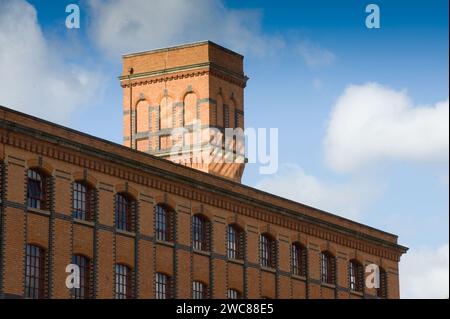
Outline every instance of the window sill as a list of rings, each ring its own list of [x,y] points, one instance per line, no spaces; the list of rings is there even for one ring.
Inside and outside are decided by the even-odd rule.
[[[160,240],[157,239],[156,242],[156,244],[159,244],[165,246],[174,248],[173,247],[175,246],[173,242],[171,242]]]
[[[194,248],[193,251],[196,254],[207,256],[211,256],[211,253],[208,251],[199,250]]]
[[[29,212],[44,216],[48,216],[47,217],[51,215],[50,212],[51,211],[38,209],[36,208],[28,207],[27,210]]]
[[[323,282],[320,284],[324,287],[331,288],[331,289],[335,289],[336,287],[336,285],[335,284],[331,284]]]
[[[90,221],[84,220],[82,219],[74,218],[74,223],[76,223],[82,225],[88,226],[93,228],[95,225],[95,223]]]
[[[264,271],[272,273],[276,273],[276,269],[274,268],[269,267],[261,266],[261,270]]]
[[[306,281],[306,277],[304,276],[303,276],[292,274],[292,278],[303,281]]]
[[[133,232],[126,231],[124,230],[116,229],[116,233],[122,235],[129,237],[135,238],[136,236],[137,235]]]
[[[228,258],[228,260],[229,262],[241,265],[244,265],[244,260],[231,258]]]

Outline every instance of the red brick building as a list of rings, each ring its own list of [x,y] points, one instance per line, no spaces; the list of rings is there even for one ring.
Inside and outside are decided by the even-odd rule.
[[[182,165],[166,160],[171,152],[170,129],[183,126],[189,136],[193,119],[201,119],[206,128],[244,127],[243,89],[247,80],[243,72],[243,57],[211,42],[202,42],[124,56],[124,71],[120,79],[124,92],[124,146],[81,133],[4,107],[0,108],[0,297],[7,298],[378,298],[399,298],[399,259],[408,249],[398,244],[396,236],[308,206],[278,197],[240,184],[245,163],[207,163],[188,161]],[[366,288],[364,267],[370,263],[380,266],[380,288]],[[72,262],[80,266],[80,289],[66,288],[66,266]],[[234,141],[229,151],[237,155],[242,145]]]

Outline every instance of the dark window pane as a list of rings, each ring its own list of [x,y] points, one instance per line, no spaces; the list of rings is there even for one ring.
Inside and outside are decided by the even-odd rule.
[[[80,269],[80,288],[72,288],[72,294],[75,299],[85,299],[90,298],[90,263],[89,259],[83,256],[79,255],[74,255],[72,258],[72,263],[78,265]]]
[[[192,285],[192,298],[195,299],[206,299],[208,295],[207,293],[207,289],[206,285],[201,282],[195,281],[194,281]]]
[[[120,264],[116,264],[115,271],[116,271],[115,278],[115,299],[129,299],[133,297],[132,290],[132,280],[133,280],[132,276],[131,269],[125,265]]]
[[[73,184],[73,214],[74,218],[85,220],[92,220],[91,203],[91,196],[92,191],[89,187],[82,183],[77,182]]]
[[[32,245],[26,245],[26,260],[25,283],[25,297],[28,298],[38,299],[39,298],[45,298],[45,254],[43,250],[39,247]]]

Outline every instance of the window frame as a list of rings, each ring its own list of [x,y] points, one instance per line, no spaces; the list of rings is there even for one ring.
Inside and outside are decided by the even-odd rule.
[[[24,292],[25,298],[32,299],[41,299],[46,298],[47,271],[46,266],[46,250],[38,245],[31,244],[27,244],[26,247],[25,279]]]
[[[27,171],[27,207],[29,208],[43,210],[49,210],[49,196],[48,181],[49,177],[45,173],[38,169],[34,168],[29,168]]]
[[[165,273],[157,272],[155,275],[155,299],[171,299],[172,297],[171,277]]]
[[[171,220],[172,216],[172,210],[165,205],[157,204],[154,209],[155,218],[155,233],[156,239],[160,241],[171,242],[172,240],[172,224]]]
[[[236,289],[228,289],[227,292],[227,298],[230,299],[242,299],[242,296],[240,292]]]
[[[115,266],[115,279],[114,283],[115,291],[115,299],[133,299],[133,273],[132,268],[125,264],[117,263]]]
[[[192,299],[207,299],[208,297],[208,286],[204,283],[200,281],[193,281],[192,284]]]
[[[297,242],[295,242],[291,244],[291,270],[292,274],[297,276],[306,277],[307,275],[307,251],[305,246]]]
[[[80,272],[80,288],[72,288],[72,297],[75,299],[90,299],[92,290],[91,283],[91,259],[83,255],[79,254],[74,254],[72,257],[72,264],[78,265]]]
[[[227,227],[227,259],[242,260],[244,259],[244,233],[241,227],[235,224],[229,224]]]
[[[204,215],[200,214],[196,214],[192,216],[192,246],[194,250],[203,251],[209,251],[209,221]]]
[[[351,259],[348,264],[349,280],[349,287],[352,292],[363,292],[363,273],[362,264],[358,261],[355,259]]]
[[[125,231],[130,232],[134,232],[134,213],[135,215],[134,209],[135,201],[129,194],[121,192],[123,193],[115,193],[115,226],[117,230]]]
[[[322,251],[321,254],[320,263],[320,268],[321,280],[322,284],[336,285],[336,278],[335,273],[336,271],[335,266],[335,257],[330,252],[326,251]]]
[[[266,233],[262,234],[260,234],[259,246],[260,260],[260,264],[262,267],[269,268],[276,268],[276,250],[275,243],[276,245],[274,238],[270,235]]]
[[[94,206],[93,199],[94,201],[93,189],[87,182],[83,181],[75,181],[72,185],[72,209],[73,217],[76,219],[88,221],[92,221],[94,216]]]
[[[377,290],[377,297],[381,299],[387,299],[388,297],[388,275],[385,269],[379,266],[378,272],[379,278],[379,287]]]

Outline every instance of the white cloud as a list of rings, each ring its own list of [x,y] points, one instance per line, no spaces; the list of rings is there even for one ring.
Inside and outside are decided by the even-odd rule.
[[[114,59],[120,54],[144,50],[193,41],[206,40],[215,41],[241,53],[251,52],[258,54],[262,54],[281,45],[281,39],[264,37],[260,31],[260,12],[255,10],[233,10],[226,8],[221,0],[153,0],[150,6],[148,0],[90,0],[89,5],[92,23],[91,28],[93,39],[98,46]]]
[[[400,272],[401,298],[449,298],[449,245],[448,243],[436,249],[428,247],[423,247],[415,249],[411,249],[407,254],[403,256],[400,265]]]
[[[324,67],[330,65],[335,61],[336,57],[334,53],[326,49],[322,48],[316,44],[308,40],[303,40],[297,46],[296,50],[300,55],[303,59],[308,67],[313,68]]]
[[[348,182],[338,183],[323,181],[316,177],[306,174],[301,167],[295,164],[284,164],[280,166],[279,173],[263,179],[257,183],[256,188],[305,204],[349,218],[358,219],[360,214],[366,205],[377,197],[380,190],[378,185],[372,181],[370,183],[363,180],[353,180]]]
[[[337,171],[344,172],[356,171],[376,162],[384,160],[398,160],[422,163],[444,164],[448,162],[449,154],[449,100],[443,101],[433,106],[415,106],[405,91],[396,91],[376,83],[370,83],[363,85],[350,85],[338,99],[330,118],[324,143],[326,160],[329,165]]]
[[[9,107],[54,121],[65,122],[69,119],[72,111],[76,108],[90,100],[98,87],[98,77],[93,73],[76,65],[64,63],[64,57],[45,40],[37,20],[36,11],[32,5],[22,0],[15,1],[0,1],[0,104]]]

